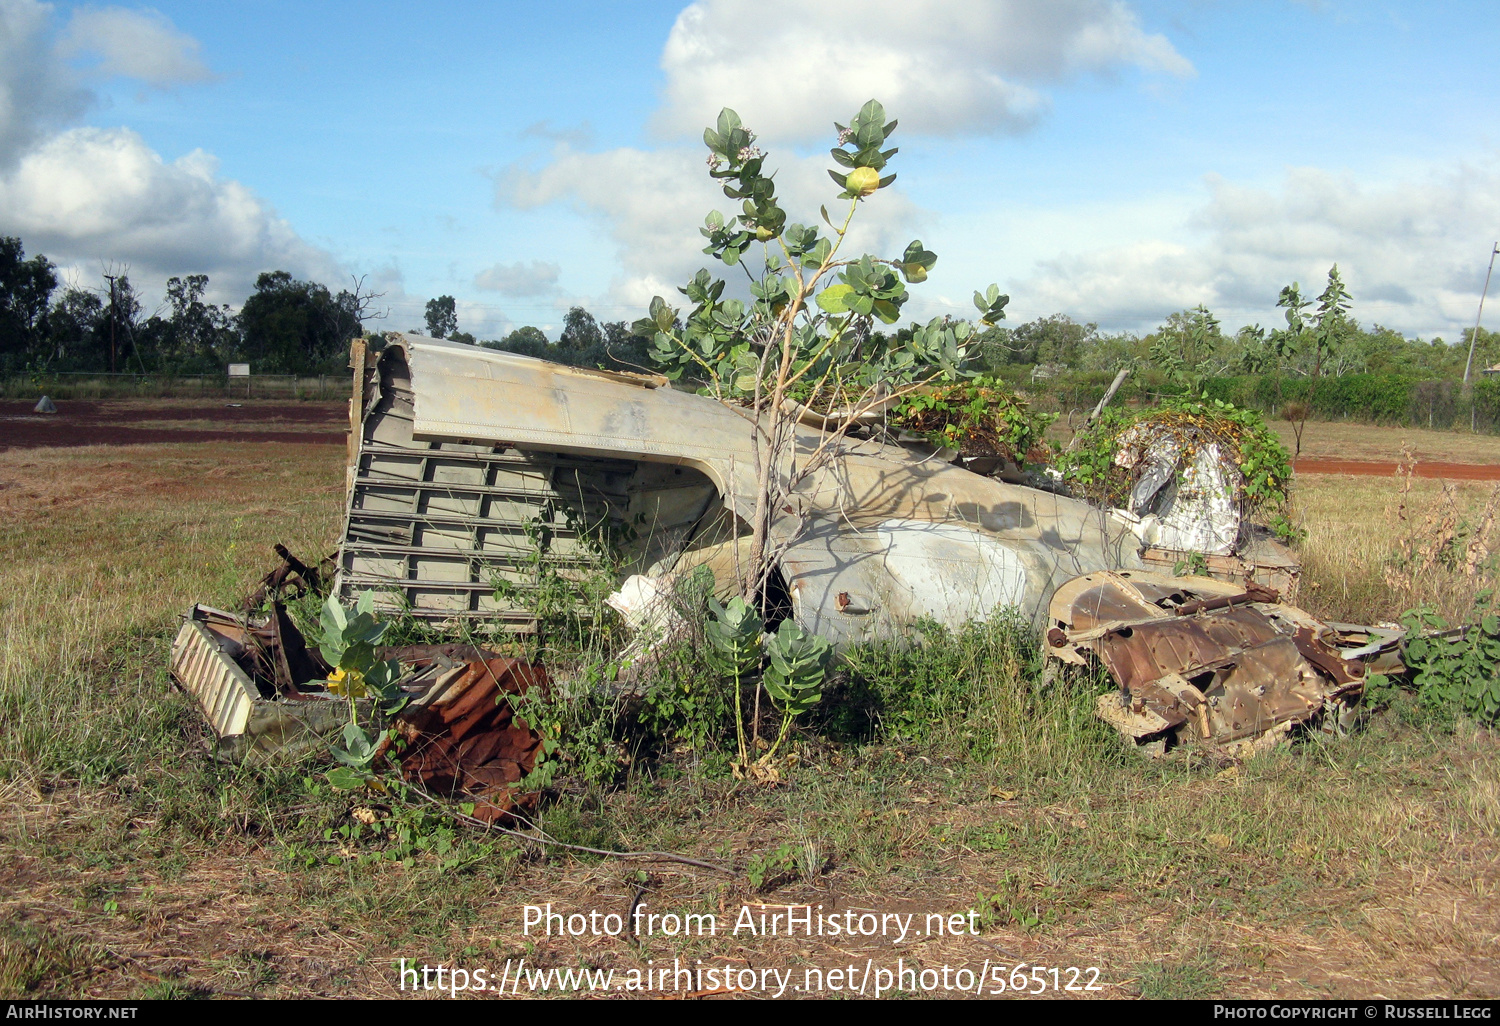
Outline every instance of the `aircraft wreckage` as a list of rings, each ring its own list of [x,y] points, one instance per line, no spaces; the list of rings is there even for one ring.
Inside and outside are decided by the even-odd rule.
[[[1322,623],[1293,605],[1298,567],[1289,550],[1235,518],[1233,509],[1213,499],[1238,469],[1221,465],[1210,446],[1197,447],[1185,475],[1213,485],[1178,496],[1166,485],[1180,453],[1140,438],[1128,458],[1140,464],[1131,510],[1104,510],[1051,487],[977,473],[927,446],[911,447],[880,437],[836,438],[834,454],[792,489],[769,532],[791,616],[805,629],[841,645],[897,636],[921,616],[955,626],[1010,606],[1032,617],[1049,656],[1072,664],[1098,660],[1121,687],[1099,701],[1099,715],[1151,752],[1186,740],[1240,752],[1266,745],[1299,722],[1338,720],[1368,674],[1395,666],[1400,633]],[[664,377],[579,368],[412,334],[390,335],[378,352],[355,340],[346,524],[337,557],[335,589],[349,599],[369,589],[383,607],[436,621],[476,617],[522,632],[533,626],[524,601],[539,544],[558,560],[587,557],[588,532],[606,526],[627,562],[614,603],[633,624],[650,619],[640,607],[666,583],[703,565],[727,588],[746,559],[755,499],[754,423],[748,411],[672,388]],[[782,472],[829,440],[824,417],[805,410]],[[1188,557],[1205,576],[1172,576]]]

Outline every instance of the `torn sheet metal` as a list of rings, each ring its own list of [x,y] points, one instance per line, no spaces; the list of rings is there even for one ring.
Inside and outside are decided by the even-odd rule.
[[[1244,483],[1238,466],[1223,457],[1219,443],[1144,421],[1127,427],[1118,437],[1114,462],[1134,475],[1128,511],[1148,523],[1148,543],[1164,549],[1210,554],[1227,555],[1235,551],[1241,536],[1242,511],[1238,499]]]
[[[1280,600],[1278,592],[1255,583],[1232,583],[1204,577],[1174,577],[1146,572],[1121,571],[1084,575],[1058,589],[1050,604],[1046,648],[1050,657],[1081,665],[1095,659],[1106,668],[1120,689],[1099,697],[1097,713],[1123,734],[1160,749],[1191,741],[1230,754],[1247,754],[1273,741],[1296,724],[1313,722],[1331,710],[1337,712],[1357,698],[1369,672],[1398,672],[1400,632],[1327,624]]]
[[[514,715],[509,699],[548,682],[544,669],[466,644],[409,646],[381,649],[380,658],[399,660],[405,672],[398,683],[411,699],[392,719],[404,739],[398,751],[383,744],[380,754],[399,762],[402,775],[436,793],[475,802],[475,816],[494,823],[535,802],[535,794],[521,794],[517,786],[535,766],[542,737]],[[171,674],[198,702],[217,737],[215,756],[229,761],[256,764],[326,750],[350,719],[348,699],[330,694],[305,675],[293,675],[301,684],[283,687],[277,680],[287,663],[282,646],[306,648],[290,618],[278,627],[274,617],[257,627],[230,613],[196,605],[185,619],[173,646]],[[356,702],[356,718],[367,727],[383,729],[386,721],[371,700]]]
[[[547,688],[549,679],[541,668],[517,659],[494,657],[472,660],[444,674],[434,685],[395,716],[395,724],[406,745],[402,750],[390,752],[398,758],[403,776],[440,796],[474,803],[473,817],[492,823],[507,820],[514,812],[535,807],[538,794],[519,787],[535,766],[542,750],[542,736],[513,710],[513,701],[533,688]]]
[[[185,618],[172,647],[170,670],[172,677],[195,698],[218,739],[216,754],[231,761],[259,762],[273,755],[288,756],[326,746],[325,737],[336,734],[349,719],[347,701],[322,691],[277,685],[282,678],[299,683],[325,675],[328,669],[309,653],[289,619],[253,626],[237,615],[196,604]],[[367,699],[359,704],[361,718],[369,721],[377,714]],[[288,656],[279,639],[294,639],[301,656]]]
[[[346,598],[373,588],[386,608],[404,607],[427,619],[482,615],[518,630],[531,629],[526,603],[539,549],[558,559],[585,555],[587,531],[605,527],[628,559],[623,575],[663,576],[710,564],[722,586],[745,556],[755,494],[754,421],[747,411],[665,386],[660,378],[566,367],[528,357],[407,334],[367,359],[356,395],[363,398],[337,587]],[[986,477],[892,444],[848,437],[821,469],[807,477],[772,521],[770,545],[783,551],[780,567],[799,623],[839,644],[892,635],[916,617],[932,616],[953,626],[1009,605],[1039,620],[1054,589],[1071,577],[1097,570],[1142,567],[1139,542],[1128,526],[1080,500]],[[827,437],[819,424],[798,423],[795,450],[776,471],[787,481],[792,459],[805,460]]]
[[[1288,603],[1296,603],[1300,583],[1301,565],[1288,547],[1258,532],[1240,544],[1236,552],[1229,554],[1205,554],[1148,546],[1141,553],[1142,562],[1148,570],[1168,576],[1176,576],[1189,570],[1242,587],[1254,583],[1274,590]]]

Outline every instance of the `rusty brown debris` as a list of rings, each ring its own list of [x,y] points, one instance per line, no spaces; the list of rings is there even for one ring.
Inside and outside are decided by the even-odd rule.
[[[396,716],[396,728],[406,747],[397,753],[403,777],[437,795],[474,803],[472,817],[487,823],[507,822],[514,811],[534,809],[538,796],[535,791],[522,792],[518,786],[535,766],[541,750],[542,737],[531,725],[516,715],[512,701],[534,688],[546,688],[548,681],[545,670],[516,658],[475,659],[449,672]]]
[[[171,668],[173,679],[195,697],[217,737],[215,754],[231,761],[256,763],[324,749],[349,719],[347,699],[331,694],[322,682],[331,669],[297,629],[280,598],[284,589],[317,587],[325,579],[277,545],[282,564],[246,602],[252,611],[272,597],[269,610],[238,614],[199,605],[190,610],[173,645]],[[398,682],[409,700],[389,721],[400,737],[399,744],[384,743],[380,754],[398,764],[404,777],[440,795],[474,803],[473,818],[489,823],[508,821],[511,811],[535,806],[535,793],[518,793],[518,786],[535,765],[542,737],[514,714],[511,700],[548,682],[543,668],[467,644],[396,646],[379,650],[380,658],[398,660],[404,671]],[[358,718],[369,727],[383,729],[388,721],[367,698],[356,703]]]
[[[1120,571],[1086,574],[1058,588],[1049,609],[1052,624],[1046,632],[1048,656],[1076,664],[1098,661],[1120,687],[1098,699],[1097,715],[1155,756],[1189,741],[1223,756],[1240,757],[1265,749],[1302,723],[1336,731],[1344,726],[1370,672],[1398,673],[1401,631],[1321,622],[1297,607],[1280,602],[1277,591],[1255,583],[1239,584],[1202,577],[1171,577],[1147,572]]]

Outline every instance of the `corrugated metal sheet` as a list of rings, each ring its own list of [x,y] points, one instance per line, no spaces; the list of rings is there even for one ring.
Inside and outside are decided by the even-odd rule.
[[[222,737],[244,734],[254,704],[262,696],[246,673],[223,652],[215,635],[199,620],[191,616],[185,620],[174,641],[171,656],[171,673],[196,699],[216,733]]]

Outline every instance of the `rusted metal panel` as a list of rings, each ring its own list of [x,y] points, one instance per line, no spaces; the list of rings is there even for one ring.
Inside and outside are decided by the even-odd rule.
[[[1281,545],[1257,539],[1236,555],[1203,554],[1147,546],[1140,555],[1146,569],[1168,576],[1173,575],[1181,567],[1201,561],[1206,574],[1221,581],[1240,584],[1254,583],[1273,589],[1287,602],[1296,602],[1302,568]]]
[[[490,656],[469,661],[446,674],[398,715],[395,724],[406,745],[399,755],[402,775],[440,796],[474,802],[473,817],[492,823],[507,820],[517,809],[534,807],[538,794],[519,787],[541,756],[542,737],[515,711],[514,702],[533,688],[545,689],[549,682],[544,669],[520,660]]]
[[[1050,656],[1077,663],[1097,658],[1119,685],[1119,692],[1100,698],[1097,713],[1125,735],[1164,751],[1165,742],[1193,741],[1231,754],[1259,750],[1296,724],[1313,722],[1331,706],[1357,694],[1373,660],[1390,666],[1400,634],[1325,624],[1296,607],[1279,602],[1275,591],[1247,581],[1243,586],[1206,578],[1175,578],[1129,571],[1086,575],[1059,588],[1050,605],[1046,649]],[[1364,645],[1341,649],[1343,641],[1365,641]]]

